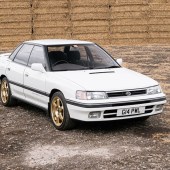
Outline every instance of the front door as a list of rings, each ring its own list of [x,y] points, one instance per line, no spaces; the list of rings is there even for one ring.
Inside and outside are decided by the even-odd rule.
[[[28,66],[25,70],[24,73],[24,84],[25,88],[24,89],[24,93],[26,97],[26,100],[30,101],[30,102],[40,106],[46,109],[48,108],[49,97],[48,96],[46,93],[46,73],[44,73],[37,71],[31,69],[31,65],[34,63],[41,63],[45,68],[45,62],[44,57],[45,55],[43,47],[39,46],[34,46],[34,47],[31,54],[29,59]]]

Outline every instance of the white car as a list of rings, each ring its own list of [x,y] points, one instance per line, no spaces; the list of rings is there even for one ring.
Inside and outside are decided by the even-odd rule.
[[[156,81],[146,76],[128,69],[121,67],[121,59],[115,60],[104,50],[96,44],[91,42],[72,40],[54,40],[36,40],[24,42],[15,49],[14,52],[0,55],[1,102],[5,106],[9,106],[15,103],[17,99],[24,101],[47,110],[51,117],[53,123],[56,128],[60,130],[64,130],[72,128],[76,124],[74,120],[89,121],[105,121],[125,119],[136,118],[143,120],[147,119],[150,115],[155,115],[163,111],[163,106],[166,102],[166,98],[159,85]]]

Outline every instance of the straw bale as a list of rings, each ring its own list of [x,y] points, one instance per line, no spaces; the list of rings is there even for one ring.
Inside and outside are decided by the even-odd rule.
[[[164,18],[170,17],[170,10],[164,11],[163,10],[161,11],[153,10],[155,11],[151,11],[149,16],[152,17],[166,17]]]
[[[160,38],[152,38],[148,39],[148,43],[151,44],[169,44],[170,42],[170,38],[168,37],[167,39],[166,37],[164,38],[158,37]]]
[[[153,38],[170,38],[170,32],[150,32],[150,37]]]
[[[60,7],[68,7],[68,0],[56,0],[58,1],[54,0],[47,0],[49,1],[45,0],[40,0],[35,3],[35,7],[42,8],[57,7],[57,8]]]
[[[115,33],[111,35],[112,38],[117,39],[129,39],[127,38],[134,39],[140,39],[138,38],[144,39],[148,37],[148,33],[142,32],[133,32],[129,33]]]
[[[128,45],[126,44],[131,45],[142,44],[146,44],[148,41],[148,39],[136,39],[138,38],[134,39],[128,38],[126,39],[113,39],[111,40],[111,44],[118,45]]]
[[[90,21],[76,21],[72,22],[73,26],[90,26],[88,27],[93,26],[108,26],[109,24],[107,20],[96,20],[92,21],[88,20]]]
[[[31,23],[29,22],[8,22],[10,23],[6,23],[0,24],[0,28],[5,29],[9,29],[7,28],[13,29],[17,28],[18,29],[27,28],[31,28]]]
[[[108,39],[108,35],[109,34],[105,33],[100,34],[102,33],[97,33],[93,34],[95,33],[91,34],[86,33],[84,34],[73,34],[73,37],[77,39],[82,39],[82,38],[86,40],[91,39],[100,39],[98,40],[104,39],[102,40],[107,39]]]
[[[118,18],[120,19],[115,19],[111,20],[111,26],[112,26],[115,25],[113,26],[120,25],[147,25],[148,23],[148,19],[142,18],[136,18],[126,19]]]
[[[72,21],[80,21],[83,20],[81,21],[88,20],[107,20],[109,16],[109,14],[107,13],[90,13],[82,14],[78,13],[80,14],[73,14],[72,17]]]
[[[34,16],[35,22],[38,21],[44,21],[48,20],[52,22],[61,21],[65,20],[69,20],[70,18],[69,14],[35,14]]]
[[[80,6],[105,6],[109,4],[109,0],[83,0],[85,1],[79,0],[71,0],[71,3],[73,7]]]
[[[0,36],[0,41],[4,42],[9,41],[20,41],[29,40],[31,38],[31,34],[28,34],[28,33],[24,35],[16,35],[4,36]]]
[[[149,3],[158,3],[162,5],[162,3],[167,3],[167,0],[150,0]]]
[[[153,24],[162,26],[167,25],[169,25],[170,23],[170,18],[166,17],[168,18],[164,17],[166,18],[159,17],[161,18],[156,17],[158,18],[154,17],[152,19],[151,17],[148,21],[148,24],[153,25]]]
[[[35,39],[71,39],[71,35],[69,33],[65,34],[59,34],[55,33],[57,34],[52,34],[48,35],[44,34],[38,35],[35,34]]]
[[[31,9],[29,8],[20,8],[12,9],[14,8],[9,8],[7,9],[0,9],[0,15],[11,15],[11,14],[15,15],[20,14],[20,15],[29,14],[31,13]]]
[[[148,30],[148,26],[146,25],[134,25],[130,26],[112,26],[110,29],[112,33],[124,33],[139,32],[147,32]]]
[[[170,9],[170,4],[160,4],[162,5],[158,4],[151,4],[149,6],[151,11],[152,10],[160,11],[158,10],[163,11],[169,11]]]
[[[46,28],[51,27],[63,27],[70,26],[69,22],[67,21],[54,21],[52,22],[48,20],[43,20],[45,21],[36,21],[34,24],[35,29],[37,27],[42,27]]]
[[[22,41],[6,41],[8,42],[2,41],[4,42],[0,41],[0,45],[1,49],[0,47],[1,51],[15,50],[14,49],[15,47],[19,45]]]
[[[150,32],[166,32],[170,31],[170,25],[162,25],[164,26],[156,25],[149,25],[149,27],[148,27]]]
[[[16,8],[14,9],[19,8],[26,8],[30,7],[30,1],[15,1],[17,2],[13,1],[3,1],[1,2],[0,3],[0,9],[6,9],[11,8],[13,9]]]
[[[0,36],[5,35],[24,35],[30,33],[31,33],[31,28],[26,28],[20,29],[22,28],[18,29],[14,29],[10,28],[8,29],[0,29]]]
[[[80,6],[72,8],[72,14],[80,14],[78,13],[82,14],[86,13],[84,14],[89,13],[100,13],[98,12],[103,13],[109,12],[108,11],[108,6],[96,7],[98,6],[92,6],[86,7],[88,6],[82,7],[83,6]]]
[[[15,22],[21,22],[22,21],[23,22],[28,21],[26,22],[30,22],[32,17],[30,14],[25,14],[27,15],[0,15],[0,23],[4,23]]]
[[[116,5],[124,5],[131,4],[129,5],[136,4],[146,4],[149,2],[146,0],[111,0],[111,3],[114,3]]]
[[[112,13],[113,11],[116,12],[114,11],[119,12],[121,11],[122,12],[128,11],[130,12],[141,11],[145,11],[149,10],[149,5],[146,4],[145,6],[145,4],[141,5],[135,5],[131,4],[133,5],[125,5],[121,6],[123,5],[117,6],[112,6],[111,9]]]
[[[47,35],[52,34],[65,34],[70,33],[71,35],[71,31],[69,27],[62,27],[64,28],[60,27],[48,27],[46,28],[36,28],[34,29],[34,33],[40,35],[45,34],[49,34]]]
[[[95,26],[91,27],[85,26],[81,26],[77,27],[73,27],[73,30],[72,28],[73,33],[97,33],[98,32],[103,33],[107,33],[109,28],[105,26]]]
[[[34,11],[35,14],[62,14],[69,13],[69,9],[67,8],[56,7],[52,7],[50,8],[35,8]]]
[[[117,11],[113,11],[111,14],[111,19],[122,18],[146,18],[148,15],[146,11],[126,11],[124,12],[120,11],[122,12]]]

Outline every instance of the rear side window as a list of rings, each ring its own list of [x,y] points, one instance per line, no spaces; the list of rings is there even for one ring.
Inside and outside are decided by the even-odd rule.
[[[12,61],[13,60],[18,52],[22,46],[22,44],[18,46],[9,57]]]
[[[34,47],[30,56],[29,63],[28,61],[28,66],[31,66],[31,64],[36,63],[40,63],[45,67],[46,67],[45,62],[45,58],[44,60],[45,56],[43,47],[38,46],[34,46]]]
[[[33,47],[33,45],[25,44],[24,44],[17,54],[14,60],[14,62],[25,65],[27,65],[29,57]]]

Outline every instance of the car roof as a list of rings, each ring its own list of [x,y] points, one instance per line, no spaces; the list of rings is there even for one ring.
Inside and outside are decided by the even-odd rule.
[[[23,43],[36,44],[48,46],[61,45],[78,44],[93,44],[93,42],[83,41],[77,40],[73,40],[59,39],[44,39],[42,40],[36,40],[26,41]]]

